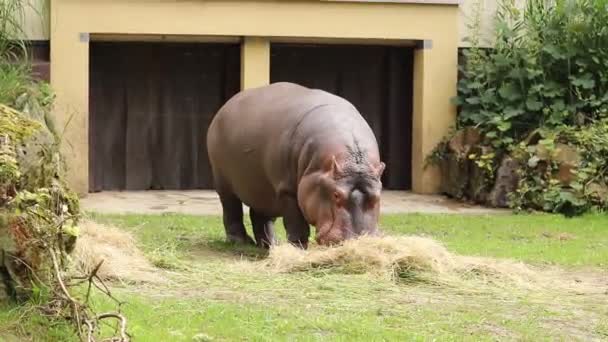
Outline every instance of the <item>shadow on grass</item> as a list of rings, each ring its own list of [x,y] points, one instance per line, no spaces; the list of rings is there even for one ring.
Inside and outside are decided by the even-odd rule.
[[[192,245],[189,251],[193,256],[212,256],[231,259],[240,260],[244,259],[250,261],[256,261],[264,259],[268,256],[268,250],[260,248],[255,246],[231,243],[220,239],[214,239],[212,240],[202,241]]]

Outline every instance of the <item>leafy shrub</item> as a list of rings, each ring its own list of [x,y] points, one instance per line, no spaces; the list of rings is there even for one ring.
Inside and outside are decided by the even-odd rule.
[[[506,148],[519,141],[532,131],[540,127],[557,127],[563,125],[581,126],[608,115],[608,0],[529,0],[523,12],[514,7],[512,0],[502,2],[496,17],[496,42],[493,49],[472,48],[464,52],[466,61],[461,69],[462,77],[458,85],[458,95],[454,102],[460,106],[459,126],[477,126],[495,148]]]
[[[583,213],[590,210],[608,210],[608,120],[604,119],[589,125],[583,129],[573,126],[565,126],[552,130],[538,130],[541,139],[537,145],[529,146],[524,142],[513,149],[513,155],[522,162],[519,171],[520,180],[518,189],[511,197],[511,203],[513,207],[520,210],[528,208],[561,213],[571,216]],[[572,170],[562,167],[556,155],[560,147],[574,150],[577,156],[576,168]],[[564,175],[564,169],[572,173]]]
[[[16,297],[32,295],[35,288],[45,284],[52,288],[55,284],[49,257],[51,253],[58,255],[62,262],[75,241],[74,226],[78,223],[80,211],[76,194],[71,191],[64,180],[64,162],[60,152],[60,139],[53,126],[50,116],[54,95],[48,83],[34,80],[31,76],[31,66],[26,49],[26,43],[22,41],[20,24],[26,9],[30,4],[28,0],[2,0],[0,4],[0,251],[3,257],[0,266],[0,301],[6,293]]]
[[[528,0],[522,11],[516,7],[513,0],[502,0],[495,19],[495,42],[492,49],[477,47],[478,37],[472,37],[473,47],[463,52],[465,60],[461,67],[458,93],[453,102],[459,106],[458,130],[473,126],[483,135],[480,146],[489,146],[493,151],[493,158],[480,160],[478,156],[469,156],[478,162],[482,161],[490,184],[504,156],[514,158],[520,162],[518,190],[510,195],[510,204],[516,209],[534,209],[575,215],[593,209],[607,209],[608,139],[608,0]],[[572,150],[577,158],[575,166],[553,158],[561,150]],[[439,146],[431,158],[445,158],[446,143]]]

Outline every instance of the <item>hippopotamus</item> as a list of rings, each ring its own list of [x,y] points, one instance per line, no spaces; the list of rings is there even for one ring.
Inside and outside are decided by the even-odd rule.
[[[254,244],[267,249],[276,242],[273,227],[276,218],[282,217],[289,242],[304,249],[308,248],[311,224],[316,228],[316,242],[321,245],[332,245],[358,236],[379,234],[378,223],[382,184],[380,180],[386,165],[380,159],[376,136],[353,104],[342,98],[322,90],[308,88],[294,83],[280,82],[239,92],[225,103],[215,115],[208,129],[207,146],[215,190],[219,195],[223,212],[223,222],[228,242]],[[249,207],[255,243],[247,233],[243,221],[243,204]]]

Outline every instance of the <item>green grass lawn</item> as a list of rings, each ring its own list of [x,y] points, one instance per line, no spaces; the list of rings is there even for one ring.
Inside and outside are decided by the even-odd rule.
[[[94,220],[120,227],[133,233],[147,257],[157,266],[169,271],[172,282],[164,285],[113,285],[116,296],[128,303],[123,307],[129,320],[129,330],[135,341],[368,341],[439,340],[443,341],[516,340],[608,340],[608,294],[584,295],[527,291],[517,289],[496,291],[485,289],[473,291],[422,284],[397,283],[368,274],[297,273],[283,274],[251,271],[250,265],[265,254],[257,249],[235,247],[225,244],[220,218],[177,215],[91,215]],[[593,215],[571,219],[551,215],[491,216],[424,215],[389,215],[382,218],[381,227],[389,234],[426,235],[443,242],[450,251],[458,254],[516,259],[537,265],[557,265],[573,271],[588,269],[605,274],[608,292],[608,216]],[[24,315],[24,309],[8,307],[0,311],[0,340],[14,336],[15,340],[51,341],[76,340],[68,325],[56,321],[50,329],[46,319],[34,314]],[[97,295],[93,302],[100,311],[110,308],[110,302]],[[279,223],[277,231],[284,233]]]

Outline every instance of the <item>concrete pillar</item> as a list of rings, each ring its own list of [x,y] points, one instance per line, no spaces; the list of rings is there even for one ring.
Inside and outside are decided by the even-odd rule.
[[[53,18],[53,30],[51,30],[51,84],[57,96],[53,112],[57,127],[62,135],[62,150],[68,166],[67,175],[68,182],[72,189],[80,195],[88,194],[89,184],[89,73],[89,34],[85,32],[79,32],[68,25],[62,24],[58,18],[59,8],[62,4],[52,7],[51,18]]]
[[[270,42],[267,38],[255,37],[245,37],[241,49],[241,90],[267,85],[270,83]]]
[[[414,88],[413,111],[412,174],[412,190],[417,193],[437,193],[440,187],[441,175],[438,167],[432,166],[426,167],[426,158],[453,126],[456,118],[456,108],[451,103],[451,98],[456,95],[457,84],[458,50],[456,38],[434,41],[427,40],[421,41],[414,54]]]

